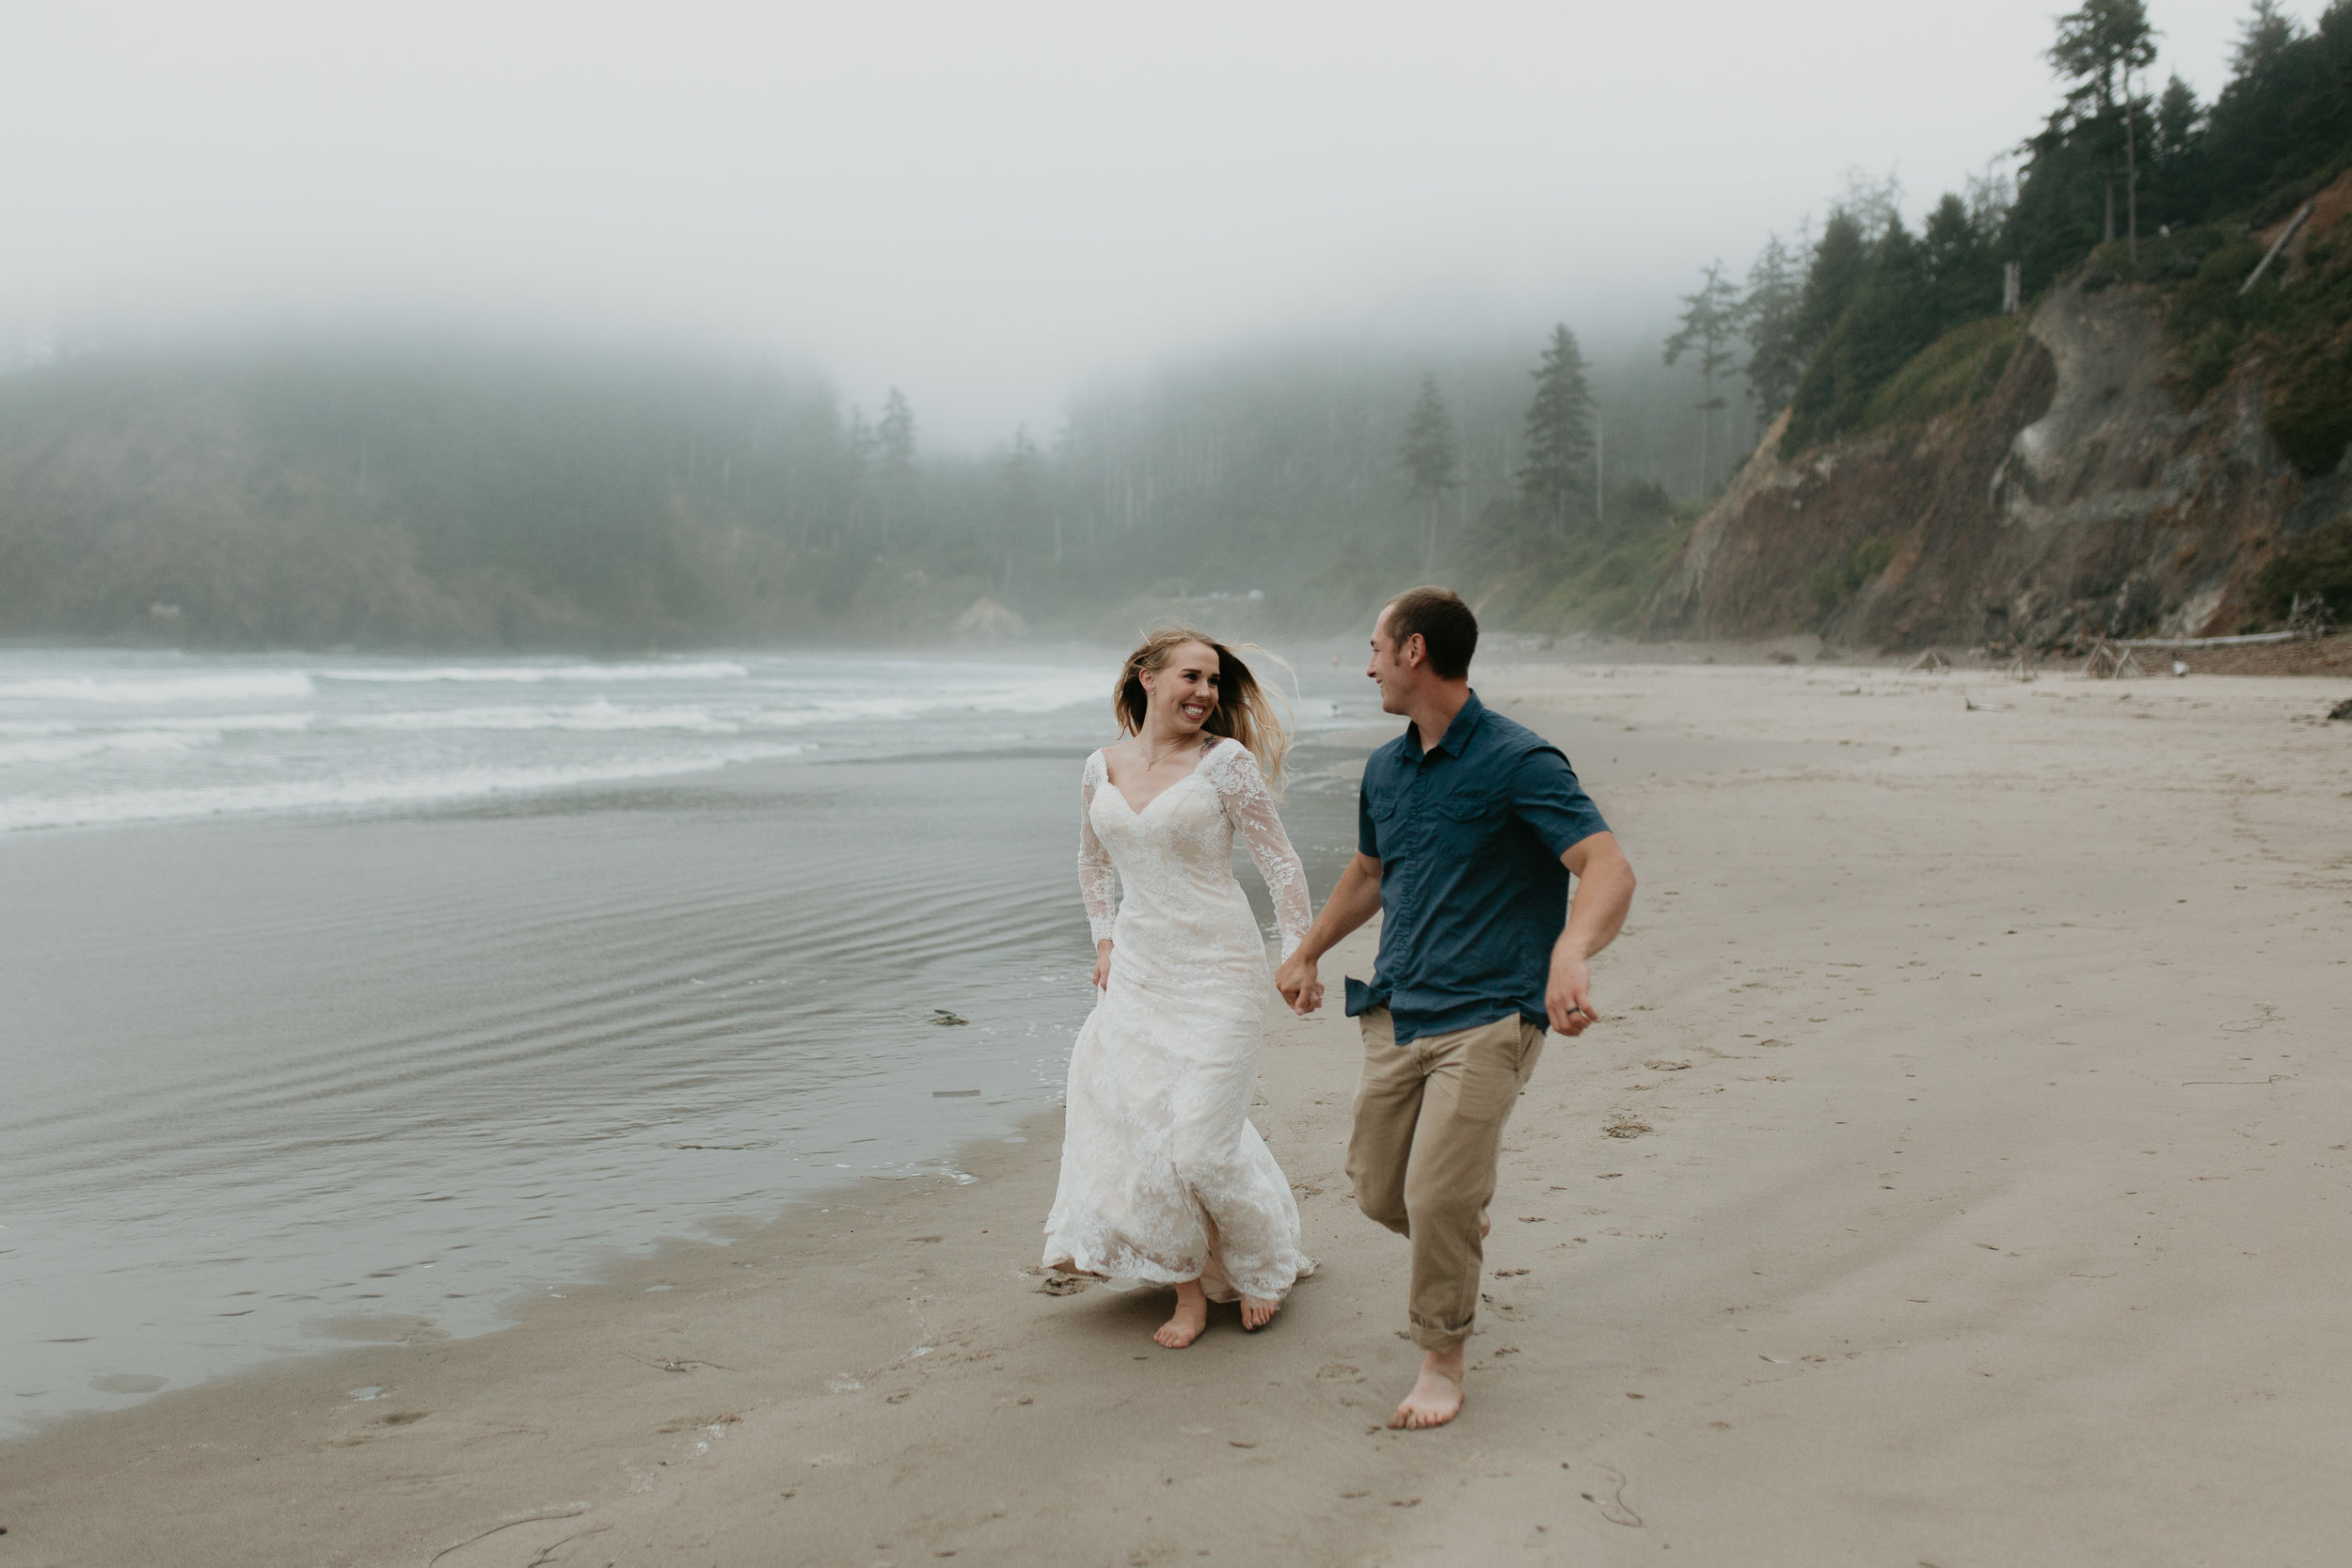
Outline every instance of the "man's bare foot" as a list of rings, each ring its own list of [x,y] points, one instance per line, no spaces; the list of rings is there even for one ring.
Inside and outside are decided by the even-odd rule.
[[[1167,1348],[1184,1348],[1194,1341],[1206,1328],[1208,1302],[1198,1279],[1180,1283],[1176,1286],[1177,1303],[1173,1315],[1153,1336],[1156,1342]]]
[[[1465,1352],[1459,1347],[1450,1352],[1427,1352],[1414,1387],[1398,1407],[1389,1425],[1392,1429],[1419,1430],[1444,1425],[1455,1418],[1464,1401]]]
[[[1245,1294],[1240,1299],[1241,1317],[1245,1329],[1255,1332],[1270,1322],[1280,1307],[1280,1300],[1255,1297]]]
[[[1486,1211],[1482,1210],[1480,1213],[1482,1241],[1491,1236],[1492,1225],[1490,1216]]]

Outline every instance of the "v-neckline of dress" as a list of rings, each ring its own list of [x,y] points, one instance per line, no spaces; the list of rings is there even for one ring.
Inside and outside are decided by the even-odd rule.
[[[1218,742],[1212,738],[1202,747],[1192,770],[1157,792],[1140,808],[1136,807],[1126,795],[1124,789],[1109,779],[1107,756],[1104,760],[1104,782],[1127,808],[1132,817],[1140,818],[1161,800],[1186,783],[1200,776],[1200,768]]]

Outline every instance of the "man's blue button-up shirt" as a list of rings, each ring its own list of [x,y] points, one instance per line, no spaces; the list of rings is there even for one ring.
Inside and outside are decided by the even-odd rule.
[[[1543,1025],[1550,953],[1564,927],[1570,879],[1561,857],[1572,846],[1608,826],[1581,786],[1564,753],[1523,725],[1486,708],[1473,691],[1436,748],[1422,752],[1415,726],[1371,754],[1359,794],[1359,849],[1381,862],[1382,932],[1374,981],[1346,980],[1346,1013],[1352,1017],[1377,1006],[1391,1008],[1397,1042],[1490,1023],[1516,1015]]]

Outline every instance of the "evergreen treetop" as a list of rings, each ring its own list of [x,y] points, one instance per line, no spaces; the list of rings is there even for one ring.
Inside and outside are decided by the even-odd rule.
[[[1715,388],[1715,378],[1729,369],[1734,361],[1731,346],[1740,328],[1740,295],[1725,277],[1720,259],[1705,267],[1700,290],[1683,297],[1684,309],[1677,330],[1664,343],[1663,362],[1670,368],[1693,350],[1702,379],[1703,395],[1694,406],[1700,414],[1699,488],[1704,493],[1714,483],[1711,442],[1714,415],[1727,405]]]
[[[894,387],[889,389],[876,432],[882,472],[888,478],[902,479],[913,472],[916,445],[916,425],[910,404],[898,388]]]
[[[1425,373],[1407,421],[1399,454],[1409,482],[1409,497],[1422,501],[1422,570],[1433,569],[1437,559],[1440,506],[1445,493],[1459,483],[1459,465],[1453,420],[1433,375]]]
[[[1424,374],[1418,395],[1410,412],[1398,455],[1409,480],[1408,495],[1414,499],[1432,499],[1458,483],[1458,459],[1451,416],[1433,375]]]
[[[2258,77],[2277,64],[2301,35],[2298,24],[2277,0],[2255,0],[2233,51],[2233,73],[2238,77]]]
[[[1794,329],[1797,357],[1808,362],[1848,308],[1868,267],[1868,246],[1860,220],[1849,211],[1841,207],[1831,212],[1807,270]]]
[[[1574,334],[1563,324],[1557,325],[1536,369],[1530,373],[1537,386],[1525,420],[1526,459],[1518,475],[1523,495],[1532,510],[1556,529],[1565,530],[1571,517],[1584,513],[1591,489],[1591,466],[1594,454],[1593,405],[1585,358]]]
[[[1803,370],[1804,346],[1800,340],[1799,327],[1804,294],[1804,279],[1799,269],[1799,256],[1774,232],[1750,268],[1747,292],[1740,304],[1742,326],[1751,350],[1745,372],[1760,421],[1768,422],[1788,404]]]
[[[2076,84],[2069,98],[2089,102],[2093,117],[2105,118],[2121,105],[2131,73],[2145,70],[2155,58],[2154,34],[2141,0],[2087,0],[2081,8],[2058,19],[2058,38],[2046,55],[2061,76]]]

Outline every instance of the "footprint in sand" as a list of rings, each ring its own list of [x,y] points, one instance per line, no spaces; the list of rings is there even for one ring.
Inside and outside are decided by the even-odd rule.
[[[1624,1502],[1622,1492],[1628,1481],[1623,1473],[1606,1464],[1597,1464],[1596,1467],[1607,1478],[1608,1495],[1604,1497],[1597,1497],[1591,1494],[1584,1495],[1598,1504],[1603,1517],[1613,1523],[1630,1528],[1641,1528],[1644,1524],[1643,1518]]]

